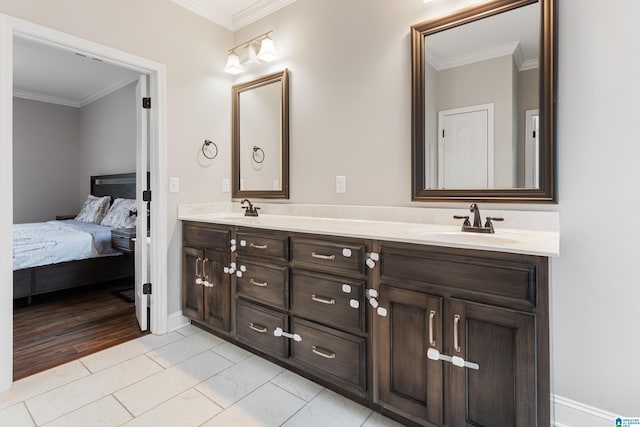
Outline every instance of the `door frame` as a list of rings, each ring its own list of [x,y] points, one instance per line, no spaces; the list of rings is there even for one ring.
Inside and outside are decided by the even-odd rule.
[[[494,128],[495,124],[494,119],[494,103],[483,104],[438,111],[438,182],[437,189],[445,189],[443,185],[444,177],[443,169],[444,165],[444,141],[442,134],[444,127],[444,122],[445,116],[470,113],[480,111],[487,111],[487,181],[489,189],[494,188],[495,173],[494,164],[495,160],[494,153],[494,143],[495,145]]]
[[[167,332],[168,319],[167,306],[167,272],[165,259],[167,251],[167,204],[166,200],[167,154],[166,125],[166,72],[165,65],[122,51],[7,15],[0,13],[0,197],[3,202],[0,208],[0,235],[5,237],[0,240],[0,283],[13,283],[12,247],[13,201],[13,61],[13,35],[34,39],[39,42],[85,54],[148,75],[153,102],[150,114],[149,129],[150,168],[152,172],[150,186],[153,196],[151,209],[155,231],[150,246],[151,280],[153,284],[153,293],[151,297],[151,333],[162,334]],[[0,392],[11,388],[13,380],[12,368],[13,350],[13,286],[0,286]]]
[[[539,140],[539,109],[531,109],[525,111],[525,129],[524,152],[524,188],[539,188],[539,161],[540,157]],[[535,139],[532,134],[534,130],[533,127],[533,117],[538,116],[538,127],[535,129],[536,135]],[[528,184],[527,181],[533,181]]]

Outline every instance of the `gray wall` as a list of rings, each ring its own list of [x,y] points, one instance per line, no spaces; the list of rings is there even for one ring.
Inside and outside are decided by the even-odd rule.
[[[55,219],[56,215],[76,214],[90,191],[90,175],[132,172],[136,170],[136,141],[135,82],[101,98],[81,108],[74,108],[36,101],[14,98],[14,223],[39,222]]]
[[[94,175],[136,172],[136,141],[137,129],[136,106],[136,83],[132,83],[93,102],[80,109],[79,138],[79,166],[78,181],[80,186],[77,198],[81,204],[90,192],[90,176]]]
[[[78,129],[81,113],[75,108],[22,99],[14,98],[13,102],[14,114],[13,123],[14,137],[13,150],[14,223],[40,222],[55,219],[55,215],[73,214],[78,211],[77,195],[79,188],[78,176],[79,168],[78,139]]]

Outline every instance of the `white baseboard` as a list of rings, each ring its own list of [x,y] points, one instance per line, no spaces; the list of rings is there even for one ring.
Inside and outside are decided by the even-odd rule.
[[[182,311],[178,311],[168,315],[167,324],[167,331],[170,332],[174,331],[191,323],[187,316],[183,316]]]
[[[555,414],[553,425],[556,427],[615,427],[615,421],[618,415],[557,395],[553,395],[554,409]]]

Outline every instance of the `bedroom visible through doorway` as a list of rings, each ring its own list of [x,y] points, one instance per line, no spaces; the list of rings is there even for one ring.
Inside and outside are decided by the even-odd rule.
[[[153,102],[149,115],[149,168],[151,172],[150,188],[152,192],[151,211],[152,224],[156,233],[149,243],[150,281],[153,285],[153,293],[150,297],[150,331],[155,334],[165,334],[168,328],[167,301],[167,266],[156,261],[164,257],[167,251],[167,202],[165,182],[167,178],[166,155],[167,151],[166,128],[166,70],[164,65],[139,56],[0,13],[0,196],[5,201],[0,208],[0,235],[12,236],[13,198],[13,167],[12,160],[13,128],[13,37],[31,38],[46,44],[80,53],[145,74],[149,76],[149,94]],[[13,330],[13,290],[11,286],[0,287],[0,391],[9,390],[12,385]],[[12,254],[12,239],[0,240],[0,280],[8,284],[12,282],[13,273],[11,264]]]

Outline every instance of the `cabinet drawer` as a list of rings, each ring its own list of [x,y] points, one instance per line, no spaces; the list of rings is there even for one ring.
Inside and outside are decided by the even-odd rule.
[[[288,330],[287,315],[239,300],[238,299],[236,309],[236,334],[238,340],[250,346],[267,353],[281,357],[288,357],[289,342],[287,338],[274,336],[274,330],[279,327],[286,331]]]
[[[416,282],[445,287],[465,297],[476,296],[484,301],[511,307],[514,303],[523,308],[531,308],[536,306],[537,270],[535,263],[530,263],[523,257],[504,255],[500,258],[472,257],[411,249],[389,248],[383,247],[381,255],[381,273],[383,282],[398,285]]]
[[[237,263],[240,269],[245,268],[242,276],[237,278],[237,295],[279,308],[284,309],[288,309],[289,270],[287,267],[270,265],[257,262],[252,262],[238,258]]]
[[[228,250],[230,247],[230,228],[226,227],[218,227],[208,224],[202,223],[184,222],[183,227],[183,246],[187,246],[204,249],[213,249]]]
[[[327,375],[356,387],[360,390],[366,390],[366,339],[347,334],[300,319],[293,318],[292,325],[293,333],[299,334],[302,338],[300,342],[292,341],[292,358],[304,365],[309,370],[323,377]]]
[[[291,238],[291,244],[292,260],[296,262],[301,262],[317,266],[341,270],[358,273],[364,273],[364,245],[359,245],[351,243],[301,239],[295,238]]]
[[[134,240],[133,240],[128,236],[122,235],[118,235],[112,232],[111,237],[111,246],[115,248],[127,251],[133,251],[134,249],[133,244]]]
[[[238,254],[243,255],[262,256],[276,258],[287,262],[289,258],[289,238],[285,235],[261,233],[237,232],[237,248]]]
[[[296,270],[292,276],[292,311],[295,315],[309,319],[353,333],[365,333],[365,310],[363,284],[359,282],[321,274]]]

